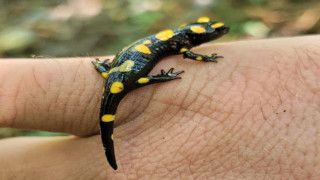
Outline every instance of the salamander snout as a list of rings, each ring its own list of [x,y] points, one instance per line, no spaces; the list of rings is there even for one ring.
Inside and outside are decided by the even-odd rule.
[[[229,27],[227,26],[223,26],[225,25],[221,26],[215,29],[219,34],[227,34],[229,31]]]
[[[229,31],[229,27],[225,26],[221,27],[220,31],[224,34],[227,34]]]

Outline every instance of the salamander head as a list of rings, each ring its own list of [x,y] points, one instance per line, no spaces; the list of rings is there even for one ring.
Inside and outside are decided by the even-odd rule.
[[[207,17],[200,17],[197,22],[188,24],[181,25],[180,30],[184,30],[185,34],[188,38],[193,46],[196,46],[206,42],[211,41],[220,37],[229,32],[229,27],[225,26],[223,22],[217,22],[209,21],[211,20]]]

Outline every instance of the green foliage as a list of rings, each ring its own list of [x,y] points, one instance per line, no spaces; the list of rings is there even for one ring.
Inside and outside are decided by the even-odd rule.
[[[67,136],[69,135],[65,133],[61,133],[49,132],[44,131],[26,130],[21,130],[6,128],[1,128],[0,131],[0,138],[12,137],[19,136]]]
[[[97,1],[83,0],[65,0],[43,1],[38,0],[22,1],[0,1],[0,57],[28,57],[35,55],[49,57],[76,56],[93,56],[114,54],[126,45],[140,38],[154,33],[165,28],[173,28],[182,23],[196,20],[200,16],[209,16],[217,20],[222,21],[231,26],[231,34],[224,40],[246,38],[250,37],[257,38],[272,36],[284,36],[315,33],[319,33],[319,14],[320,2],[316,0],[301,1],[291,0],[247,0],[243,1],[231,0],[178,0],[174,1],[164,0],[132,0],[128,1],[120,0]],[[254,26],[251,22],[256,22]]]

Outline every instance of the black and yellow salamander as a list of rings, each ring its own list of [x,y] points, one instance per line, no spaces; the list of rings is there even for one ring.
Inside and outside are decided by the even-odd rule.
[[[174,72],[172,68],[167,71],[161,70],[160,74],[154,76],[148,75],[149,73],[160,60],[167,56],[172,55],[182,54],[184,58],[205,62],[217,62],[216,59],[222,57],[215,53],[208,55],[197,54],[190,51],[190,48],[197,46],[201,44],[221,37],[229,31],[229,27],[225,26],[223,22],[213,22],[207,17],[200,17],[197,22],[181,25],[179,28],[171,30],[171,29],[164,30],[156,34],[143,39],[139,40],[125,48],[117,54],[111,63],[107,60],[103,61],[96,59],[93,63],[96,69],[106,80],[106,82],[102,98],[100,114],[100,120],[101,136],[107,159],[112,168],[116,170],[117,167],[114,150],[113,133],[113,129],[116,111],[119,104],[126,94],[135,89],[158,82],[164,82],[176,79],[180,79],[179,75],[185,71],[180,71]]]

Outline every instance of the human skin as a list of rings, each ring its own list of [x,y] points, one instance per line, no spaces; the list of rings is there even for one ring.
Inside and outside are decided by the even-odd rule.
[[[320,35],[302,37],[271,39],[209,44],[193,49],[194,52],[205,54],[215,52],[225,57],[216,63],[197,62],[185,59],[180,56],[173,56],[163,59],[149,74],[159,74],[161,69],[167,70],[174,66],[175,71],[185,70],[180,79],[148,86],[136,90],[128,94],[122,101],[117,111],[114,131],[115,149],[119,169],[115,171],[107,164],[99,134],[98,118],[102,88],[105,80],[98,74],[91,63],[94,58],[20,59],[0,60],[0,127],[8,127],[26,129],[34,129],[69,133],[75,135],[70,137],[27,137],[11,138],[0,140],[0,179],[182,179],[319,179],[320,173]]]

